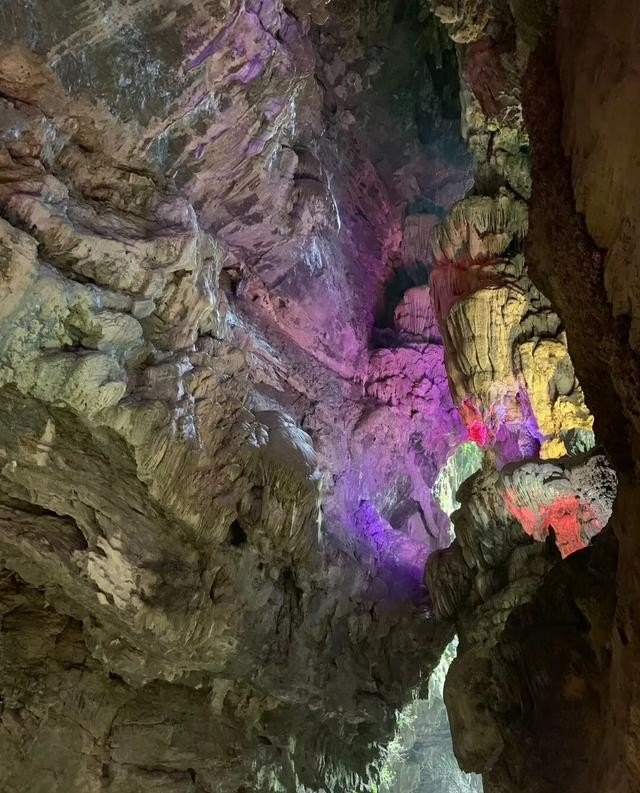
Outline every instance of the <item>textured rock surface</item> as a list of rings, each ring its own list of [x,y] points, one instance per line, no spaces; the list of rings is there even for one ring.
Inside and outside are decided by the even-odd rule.
[[[636,440],[638,327],[635,267],[636,181],[637,15],[618,0],[600,3],[469,0],[462,2],[295,0],[86,2],[7,0],[0,9],[0,783],[3,792],[223,793],[374,790],[399,710],[420,693],[455,628],[461,640],[444,689],[456,754],[462,768],[482,773],[487,793],[633,792],[640,774],[637,714]],[[439,475],[452,452],[468,439],[483,451],[482,467],[459,487],[451,547]],[[611,514],[617,479],[621,486],[610,526],[590,545]]]
[[[472,439],[484,448],[493,447],[502,463],[539,455],[545,458],[560,457],[568,452],[563,438],[567,433],[591,430],[592,420],[573,370],[560,320],[546,299],[530,281],[522,251],[527,225],[527,205],[506,188],[501,187],[497,196],[472,196],[457,204],[433,235],[433,252],[436,265],[431,281],[435,309],[442,325],[451,390]]]
[[[637,182],[633,154],[638,128],[630,110],[637,98],[637,11],[619,2],[542,4],[523,2],[438,4],[437,11],[462,46],[460,56],[466,88],[466,136],[477,160],[476,187],[488,197],[505,188],[529,203],[528,229],[524,251],[529,276],[551,301],[563,323],[537,341],[527,339],[512,360],[516,381],[521,374],[533,413],[553,445],[540,449],[550,462],[511,464],[498,475],[488,468],[462,488],[454,547],[431,558],[427,574],[440,612],[456,616],[462,648],[444,687],[458,757],[463,767],[483,771],[485,791],[635,791],[638,786],[636,617],[633,604],[637,602],[636,471],[637,360],[634,351],[634,260],[633,221]],[[595,416],[594,430],[616,468],[618,493],[609,527],[592,546],[560,562],[552,543],[531,545],[520,532],[527,523],[535,536],[541,525],[567,522],[575,529],[574,515],[582,513],[588,534],[590,519],[574,498],[553,516],[539,499],[573,478],[588,476],[589,465],[553,460],[563,449],[573,456],[593,443],[581,403],[564,390],[575,377],[564,365],[567,345],[585,397]],[[480,225],[490,233],[486,252],[478,262],[474,236],[456,219],[459,233],[434,249],[443,264],[458,257],[464,272],[443,273],[439,316],[447,319],[454,301],[468,302],[470,295],[504,288],[492,257],[504,257],[495,223]],[[448,365],[458,405],[467,382],[484,384],[479,374],[510,359],[508,353],[468,370],[455,344],[455,354]],[[495,497],[504,486],[537,495],[534,524],[525,517],[522,507]],[[471,404],[465,422],[482,440],[495,441],[480,404]],[[535,483],[548,466],[560,468],[550,489]],[[507,156],[493,157],[496,139],[514,143]],[[592,498],[612,474],[594,478],[587,488]],[[529,142],[531,146],[531,175],[526,177]],[[491,532],[478,530],[483,521],[492,525]],[[472,328],[465,337],[476,341]]]
[[[8,793],[93,791],[238,792],[313,789],[351,792],[372,784],[381,747],[393,734],[396,710],[422,689],[452,630],[430,619],[421,573],[428,552],[449,542],[445,517],[431,495],[431,485],[463,429],[447,388],[442,341],[428,311],[394,323],[394,313],[408,287],[424,288],[430,228],[469,184],[469,162],[454,133],[459,117],[455,53],[435,21],[417,3],[337,4],[331,16],[325,2],[255,2],[27,3],[12,0],[0,6],[0,555],[2,562],[0,788]]]
[[[617,573],[607,580],[617,599],[615,617],[607,624],[604,644],[612,662],[606,669],[602,702],[591,724],[606,737],[590,744],[597,747],[585,765],[595,790],[630,791],[637,789],[640,751],[637,736],[637,620],[634,607],[638,596],[636,511],[637,498],[636,407],[638,374],[633,335],[633,307],[637,292],[633,246],[625,231],[635,211],[636,171],[628,145],[638,134],[636,119],[629,118],[625,94],[634,92],[638,11],[621,3],[585,4],[562,2],[556,28],[558,69],[540,49],[528,72],[525,111],[537,143],[533,164],[539,188],[531,205],[535,224],[528,246],[537,277],[562,310],[580,377],[596,416],[595,427],[615,463],[619,479],[619,491],[611,524],[619,546]],[[550,268],[546,258],[550,249],[561,252],[559,268]],[[569,299],[561,285],[568,282],[576,285]],[[554,232],[559,218],[566,231],[561,239]]]
[[[507,683],[502,670],[504,652],[512,656],[510,662],[523,663],[526,656],[519,656],[520,649],[505,650],[513,640],[511,632],[524,611],[547,596],[539,594],[546,587],[563,586],[564,567],[558,564],[559,555],[574,552],[602,529],[610,516],[615,487],[613,476],[602,457],[594,456],[585,461],[576,461],[566,470],[545,462],[527,462],[498,471],[488,465],[464,483],[457,494],[462,506],[452,515],[456,539],[451,547],[428,558],[427,579],[439,616],[454,619],[461,644],[447,678],[445,693],[458,761],[465,770],[483,773],[489,789],[509,789],[491,787],[521,761],[513,756],[511,714],[514,698],[523,697],[526,686],[535,686],[535,678],[544,674],[532,665]],[[594,557],[611,572],[611,553],[600,551]],[[597,595],[589,608],[611,608],[612,598],[599,605]],[[530,716],[529,703],[522,699],[523,722]],[[546,789],[536,777],[530,781],[531,790]],[[556,583],[547,585],[549,575]],[[490,701],[486,692],[494,692]],[[553,539],[546,534],[553,529]]]
[[[433,672],[429,682],[428,700],[418,699],[408,705],[399,716],[396,734],[386,750],[381,772],[380,793],[419,793],[425,789],[438,793],[482,793],[482,781],[479,776],[461,773],[451,747],[451,735],[443,697],[443,685],[451,661],[455,654],[455,642],[446,649],[437,668]]]

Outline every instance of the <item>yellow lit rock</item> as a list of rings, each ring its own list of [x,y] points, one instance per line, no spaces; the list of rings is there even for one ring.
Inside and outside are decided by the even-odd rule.
[[[493,400],[496,387],[515,391],[517,386],[513,365],[513,337],[523,318],[527,308],[527,297],[511,287],[483,289],[454,305],[446,322],[445,335],[448,371],[454,399],[458,403],[473,394],[487,407]]]
[[[518,363],[540,431],[546,437],[539,455],[545,459],[553,459],[566,455],[566,449],[560,433],[574,429],[592,430],[593,419],[584,402],[582,391],[576,380],[574,371],[563,336],[559,339],[530,340],[520,345],[517,351]]]

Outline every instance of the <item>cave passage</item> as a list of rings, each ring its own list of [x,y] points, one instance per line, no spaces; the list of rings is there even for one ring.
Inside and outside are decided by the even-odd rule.
[[[0,4],[0,792],[23,793],[636,793],[640,788],[637,532],[638,288],[637,265],[639,11],[623,0],[218,0],[4,0]]]

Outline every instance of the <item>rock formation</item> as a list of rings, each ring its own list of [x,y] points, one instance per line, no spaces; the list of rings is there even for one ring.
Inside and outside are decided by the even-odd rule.
[[[638,788],[637,744],[634,728],[634,619],[635,555],[631,525],[635,490],[631,382],[637,382],[633,357],[633,254],[628,235],[632,200],[620,198],[635,181],[628,149],[614,142],[614,136],[631,143],[636,132],[627,110],[637,39],[636,15],[618,3],[530,3],[526,2],[441,4],[436,9],[460,47],[467,106],[464,129],[477,162],[476,191],[494,200],[527,201],[529,208],[525,241],[510,245],[509,256],[523,253],[527,276],[553,302],[531,302],[529,287],[509,294],[511,277],[521,278],[522,269],[509,270],[509,281],[499,271],[505,237],[513,232],[503,213],[500,225],[484,212],[476,239],[459,218],[475,219],[476,208],[453,217],[457,236],[444,225],[435,253],[445,267],[440,313],[446,325],[461,326],[450,314],[449,294],[462,303],[466,324],[456,338],[477,340],[473,326],[482,327],[483,311],[463,307],[480,296],[503,323],[492,321],[494,344],[470,360],[453,341],[447,360],[453,392],[470,433],[487,445],[497,445],[498,472],[490,464],[461,490],[462,509],[454,517],[456,543],[430,560],[427,574],[439,611],[456,619],[462,648],[444,687],[457,756],[463,766],[483,773],[486,791],[632,791]],[[508,403],[502,415],[534,416],[537,429],[544,428],[538,461],[517,462],[515,453],[507,455],[489,407],[492,403],[491,369],[525,383],[527,411]],[[595,433],[616,468],[618,496],[614,506],[615,478],[601,455],[582,456],[594,442],[581,390],[595,415]],[[572,553],[603,527],[613,506],[610,526],[590,548]],[[523,334],[521,317],[533,318],[538,327]],[[504,139],[520,142],[496,158]],[[531,543],[522,530],[538,540],[547,535],[546,546]],[[531,173],[523,180],[530,149]],[[516,354],[497,354],[509,344]],[[559,564],[557,547],[568,558]]]
[[[456,631],[460,645],[443,690],[456,754],[462,769],[483,774],[486,793],[632,792],[638,769],[635,537],[636,326],[634,125],[636,12],[626,22],[622,0],[576,1],[322,0],[85,0],[4,0],[0,15],[0,791],[8,793],[290,793],[375,791],[401,708],[429,691],[428,678]],[[459,505],[450,522],[438,500],[448,459]],[[442,712],[427,704],[422,714],[442,731]],[[463,444],[470,441],[483,453],[468,467]]]
[[[5,2],[0,10],[0,216],[1,265],[0,374],[2,621],[0,672],[2,683],[1,790],[6,791],[196,791],[355,790],[375,778],[380,745],[392,736],[396,710],[423,686],[452,630],[427,618],[422,570],[429,551],[448,543],[446,520],[430,493],[436,474],[463,431],[449,395],[439,333],[392,321],[407,278],[420,285],[429,236],[402,234],[404,207],[413,201],[408,224],[421,229],[419,201],[446,208],[469,180],[464,150],[448,139],[457,122],[455,56],[435,23],[383,4],[368,16],[364,4],[340,9],[328,20],[324,3],[234,2],[86,4]],[[368,140],[368,125],[393,135],[398,117],[406,123],[402,152],[388,151],[384,137]],[[439,40],[438,62],[423,58],[430,36]],[[408,83],[417,69],[432,82],[421,89]],[[398,85],[407,93],[394,108],[388,103]],[[382,45],[388,35],[398,40],[390,55]],[[431,144],[419,144],[418,123]]]

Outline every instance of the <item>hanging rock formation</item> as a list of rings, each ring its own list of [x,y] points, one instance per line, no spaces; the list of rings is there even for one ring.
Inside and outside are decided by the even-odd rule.
[[[630,793],[640,776],[637,716],[636,531],[637,299],[635,271],[636,131],[633,118],[638,14],[619,1],[343,0],[106,0],[4,0],[0,16],[0,791],[55,793],[368,793],[375,790],[400,709],[428,690],[428,677],[456,631],[460,645],[443,689],[456,755],[463,769],[483,774],[486,793]],[[469,440],[483,451],[482,465],[459,489],[453,543],[435,482],[453,452]]]
[[[630,153],[638,127],[628,114],[637,45],[637,14],[619,3],[480,3],[437,4],[435,9],[457,43],[465,87],[464,131],[476,162],[476,196],[459,204],[436,236],[437,308],[447,344],[449,326],[457,333],[445,356],[453,392],[470,435],[494,450],[499,471],[490,463],[460,490],[461,509],[454,517],[456,543],[430,559],[426,575],[440,613],[455,619],[462,648],[444,687],[457,755],[463,767],[484,773],[485,791],[632,791],[638,789],[638,749],[634,724],[637,628],[633,608],[637,587],[634,515],[634,416],[636,365],[633,356],[633,253],[631,223],[634,170]],[[540,430],[538,460],[516,461],[523,444],[506,446],[496,415]],[[510,221],[516,214],[478,212],[479,201],[528,203],[527,230],[516,237]],[[601,454],[582,456],[594,442],[581,390],[596,417],[593,427],[615,467],[615,476]],[[506,378],[508,387],[502,410],[494,410],[493,370]],[[523,266],[503,271],[504,254],[510,261],[524,253]],[[590,547],[576,554],[605,524],[613,508],[610,525]],[[527,285],[532,281],[553,301],[552,306]],[[527,400],[512,397],[518,387]],[[483,348],[490,327],[492,343]]]

